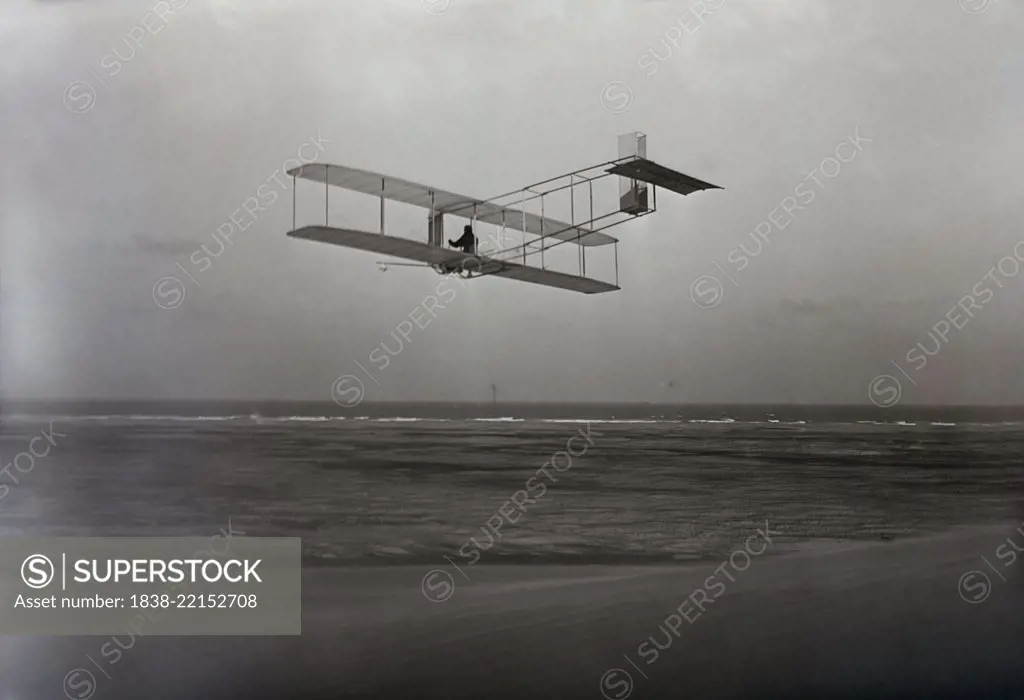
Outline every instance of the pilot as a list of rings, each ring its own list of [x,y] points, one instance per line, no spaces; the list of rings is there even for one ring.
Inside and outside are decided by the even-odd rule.
[[[462,236],[456,241],[448,240],[449,246],[461,249],[464,253],[471,254],[476,254],[477,239],[474,234],[470,225],[466,225]]]

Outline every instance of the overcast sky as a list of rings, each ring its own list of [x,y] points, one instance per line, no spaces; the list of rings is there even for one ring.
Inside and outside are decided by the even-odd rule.
[[[611,0],[289,0],[169,0],[165,3],[4,0],[0,6],[2,151],[0,388],[6,398],[331,398],[332,383],[346,373],[361,377],[369,400],[487,400],[492,381],[506,400],[867,403],[874,376],[892,374],[908,403],[1024,403],[1024,373],[1019,371],[1024,281],[1011,260],[1024,232],[1020,163],[1024,161],[1024,10],[1009,0],[828,1],[708,0],[702,3]],[[382,342],[397,349],[392,333],[444,279],[426,269],[377,270],[379,256],[287,238],[292,223],[291,182],[277,173],[295,155],[377,171],[484,198],[615,157],[618,133],[646,132],[649,158],[726,188],[682,197],[661,190],[656,214],[617,228],[620,292],[591,296],[493,278],[472,281],[422,329],[417,326],[385,370],[369,358]],[[203,270],[193,257],[233,217],[246,228]],[[315,185],[299,183],[299,224],[321,221],[323,198]],[[346,220],[347,200],[333,200],[332,223],[376,224],[377,203],[369,198]],[[180,279],[185,296],[174,309],[159,308],[154,285],[165,276]],[[422,212],[389,218],[389,233],[423,239]],[[259,190],[268,206],[251,217],[242,208]],[[770,216],[776,221],[763,242],[750,236]]]

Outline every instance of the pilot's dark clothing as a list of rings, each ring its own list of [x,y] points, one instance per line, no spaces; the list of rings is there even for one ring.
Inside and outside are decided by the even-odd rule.
[[[456,241],[448,241],[449,245],[452,247],[461,249],[464,253],[472,254],[476,252],[477,240],[470,226],[465,226],[463,235]]]

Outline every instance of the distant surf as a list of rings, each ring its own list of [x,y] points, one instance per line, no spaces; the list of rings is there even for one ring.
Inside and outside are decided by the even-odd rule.
[[[899,405],[884,409],[872,405],[846,406],[784,405],[678,405],[635,403],[451,403],[404,402],[384,403],[363,402],[348,408],[331,402],[153,401],[7,401],[0,405],[0,420],[9,423],[36,423],[48,421],[151,422],[213,422],[270,425],[290,422],[335,424],[347,421],[366,421],[383,423],[465,421],[484,423],[516,423],[581,424],[587,422],[642,425],[660,423],[728,428],[744,425],[760,425],[773,428],[831,425],[892,426],[901,428],[946,429],[975,425],[1015,428],[1024,424],[1024,407],[932,407]]]
[[[0,414],[0,421],[13,424],[22,423],[29,424],[53,421],[63,423],[98,421],[127,423],[226,422],[255,424],[304,423],[326,423],[350,421],[362,421],[379,423],[451,422],[506,423],[533,422],[547,424],[659,424],[743,426],[755,425],[774,426],[836,425],[914,427],[921,425],[933,427],[983,426],[1015,428],[1024,425],[1024,421],[978,422],[960,422],[933,420],[878,420],[834,421],[784,420],[773,418],[758,420],[740,420],[732,418],[618,418],[572,417],[548,418],[506,416],[494,417],[446,417],[436,416],[310,415],[264,416],[252,414],[202,415],[148,414],[22,414]]]

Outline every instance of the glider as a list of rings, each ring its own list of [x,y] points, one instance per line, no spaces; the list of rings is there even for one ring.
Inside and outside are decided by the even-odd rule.
[[[380,229],[379,233],[329,226],[325,202],[325,224],[294,227],[295,189],[293,185],[293,226],[288,236],[382,254],[415,262],[380,262],[383,271],[391,265],[427,266],[442,274],[455,274],[465,278],[495,276],[591,294],[618,290],[617,240],[602,231],[655,212],[658,186],[684,196],[698,191],[721,188],[646,159],[646,137],[639,132],[619,136],[620,158],[549,179],[490,199],[479,199],[374,172],[341,165],[311,163],[287,171],[294,181],[299,178],[324,184],[327,197],[332,186],[376,197],[380,199]],[[523,244],[484,253],[469,253],[444,247],[444,217],[455,216],[471,220],[475,233],[477,222],[500,226],[502,243],[507,231],[521,231]],[[385,234],[385,200],[428,209],[427,241],[421,242]],[[615,284],[586,276],[586,250],[613,244],[615,251]],[[593,182],[606,177],[619,177],[619,208],[602,215],[594,215]],[[545,252],[565,244],[578,246],[577,274],[550,269],[545,260]],[[570,197],[570,222],[544,216],[545,198],[568,189]],[[577,221],[576,188],[589,189],[589,217]],[[539,209],[539,213],[527,211],[527,203]]]

